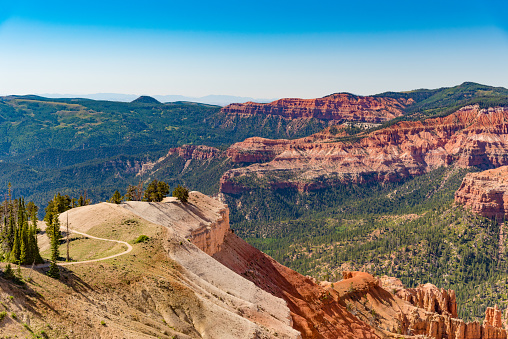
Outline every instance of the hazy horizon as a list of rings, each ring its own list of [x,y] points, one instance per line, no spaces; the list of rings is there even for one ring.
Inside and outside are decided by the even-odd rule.
[[[69,2],[59,0],[46,3],[31,1],[3,3],[0,18],[0,39],[2,46],[0,53],[0,95],[52,93],[141,93],[152,96],[163,95],[180,95],[188,97],[201,97],[213,94],[255,98],[273,98],[290,97],[315,98],[338,92],[347,92],[362,95],[427,88],[451,87],[469,81],[494,86],[508,87],[508,68],[505,63],[508,52],[508,3],[500,1],[429,1],[424,4],[395,1],[388,3],[369,1],[358,3],[325,1],[315,5],[296,1],[240,3],[229,1],[214,2],[172,3],[149,0],[142,3],[111,1],[104,3],[93,0]]]

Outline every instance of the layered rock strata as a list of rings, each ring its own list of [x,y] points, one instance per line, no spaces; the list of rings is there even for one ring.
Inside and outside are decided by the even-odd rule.
[[[367,97],[359,96],[343,93],[339,93],[316,99],[304,99],[288,98],[277,100],[273,102],[265,104],[250,102],[241,104],[235,103],[222,108],[222,112],[228,115],[240,115],[244,116],[265,115],[280,116],[288,119],[311,118],[322,120],[333,120],[338,122],[349,121],[356,121],[372,123],[377,123],[384,122],[403,115],[403,109],[414,102],[412,100],[377,97]]]
[[[467,106],[448,116],[413,122],[401,122],[389,127],[363,135],[356,141],[335,141],[331,139],[318,141],[306,139],[288,140],[272,140],[260,138],[251,138],[231,146],[226,152],[234,162],[255,163],[245,167],[230,170],[221,177],[221,191],[225,193],[239,193],[250,189],[250,183],[262,182],[267,188],[283,188],[292,187],[302,191],[318,189],[342,183],[363,183],[371,181],[388,182],[423,174],[438,167],[454,165],[460,167],[478,166],[485,168],[508,165],[508,108],[497,108],[481,109],[477,106]]]
[[[402,334],[406,337],[422,337],[438,339],[506,339],[506,332],[501,323],[501,311],[496,307],[487,309],[484,323],[475,322],[467,323],[457,317],[457,309],[454,292],[450,290],[439,289],[431,284],[420,285],[416,288],[408,289],[399,289],[401,283],[392,278],[386,277],[378,279],[365,272],[344,272],[342,281],[327,284],[329,290],[334,298],[344,302],[352,313],[356,313],[358,317],[373,324],[381,337],[392,337],[396,334]],[[395,286],[398,291],[394,294],[390,293],[382,287],[386,285]]]
[[[186,160],[188,164],[191,160],[204,161],[208,161],[213,159],[220,158],[225,156],[224,152],[216,148],[202,145],[184,145],[184,146],[173,148],[171,148],[165,156],[160,157],[157,161],[144,163],[141,168],[137,171],[136,175],[141,176],[149,173],[160,166],[164,166],[164,162],[171,158],[174,154],[181,158]]]
[[[228,233],[220,252],[213,257],[227,267],[253,283],[260,288],[286,301],[291,313],[294,328],[301,332],[303,338],[378,338],[374,329],[351,313],[338,301],[332,299],[326,289],[319,285],[314,281],[280,264],[267,255],[251,246],[234,234]]]
[[[373,329],[352,315],[342,306],[331,300],[327,300],[325,290],[313,281],[278,263],[268,256],[249,245],[230,231],[227,206],[214,199],[197,192],[190,192],[189,204],[183,204],[169,197],[161,203],[129,202],[122,206],[149,221],[167,227],[169,233],[167,246],[168,254],[185,269],[183,273],[186,285],[197,291],[200,296],[208,293],[209,298],[201,301],[206,310],[215,310],[219,319],[206,319],[206,337],[215,338],[378,338]],[[208,321],[218,321],[223,332],[223,322],[231,321],[231,332],[220,335],[215,329],[208,328]],[[238,316],[232,319],[228,312],[237,312]],[[217,305],[209,305],[212,299]]]
[[[120,205],[105,204],[106,208],[127,210],[154,224],[165,226],[167,233],[165,248],[170,258],[181,267],[177,276],[178,281],[192,293],[204,317],[193,316],[192,321],[196,330],[203,337],[240,338],[392,338],[402,334],[407,338],[425,337],[439,339],[506,339],[506,332],[503,328],[501,314],[497,307],[487,309],[484,324],[478,322],[466,323],[457,317],[457,309],[454,292],[438,288],[430,284],[421,285],[416,288],[405,289],[398,279],[386,277],[380,279],[364,272],[344,272],[343,280],[333,283],[319,283],[278,263],[270,257],[251,246],[230,231],[227,206],[198,192],[191,192],[188,204],[183,204],[170,197],[160,203],[130,202]],[[391,288],[391,294],[385,288]]]
[[[486,217],[502,220],[508,217],[508,166],[503,166],[498,168],[485,171],[478,173],[470,173],[465,176],[460,187],[455,194],[455,202],[470,208],[472,212],[479,214]]]

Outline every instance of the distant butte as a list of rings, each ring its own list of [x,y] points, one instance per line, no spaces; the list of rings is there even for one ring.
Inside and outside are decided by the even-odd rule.
[[[141,96],[131,102],[133,103],[137,103],[152,104],[161,104],[161,102],[160,102],[154,98],[149,96]]]

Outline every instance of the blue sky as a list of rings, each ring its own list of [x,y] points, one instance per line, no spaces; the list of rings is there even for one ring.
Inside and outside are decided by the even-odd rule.
[[[395,91],[457,85],[467,80],[490,85],[508,87],[508,5],[506,1],[430,1],[420,2],[398,1],[322,1],[315,3],[299,1],[227,1],[215,2],[193,1],[55,1],[0,1],[0,94],[55,93],[89,94],[98,92],[154,95],[177,94],[192,96],[223,94],[264,98],[293,97],[316,97],[343,91],[366,95],[391,90]]]

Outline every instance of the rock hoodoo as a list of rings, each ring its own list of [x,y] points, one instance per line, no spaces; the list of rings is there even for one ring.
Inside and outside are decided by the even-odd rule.
[[[506,331],[501,324],[501,311],[496,308],[487,308],[484,323],[474,322],[467,323],[457,317],[457,309],[454,291],[441,289],[431,284],[426,284],[410,289],[400,289],[401,283],[394,278],[386,277],[378,279],[365,272],[343,272],[343,280],[333,283],[327,283],[327,288],[334,299],[346,303],[349,311],[355,314],[361,319],[374,325],[380,337],[391,338],[403,334],[405,338],[464,339],[506,339]],[[384,289],[385,285],[394,287],[391,293]]]

